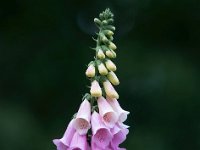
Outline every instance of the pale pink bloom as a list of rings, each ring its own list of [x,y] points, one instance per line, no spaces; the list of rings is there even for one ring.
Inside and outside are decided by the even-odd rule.
[[[102,119],[100,115],[95,111],[94,111],[91,118],[92,130],[92,143],[93,147],[95,145],[101,149],[105,149],[109,144],[112,138],[112,136],[109,130],[104,124],[102,121]],[[91,149],[93,150],[93,148]]]
[[[91,84],[91,89],[90,90],[91,96],[95,97],[99,97],[102,96],[102,92],[101,88],[99,84],[95,79]]]
[[[88,146],[87,139],[86,135],[81,135],[77,133],[79,132],[76,132],[73,137],[69,148],[71,150],[88,150]]]
[[[94,143],[92,143],[92,149],[90,150],[113,150],[111,146],[108,146],[104,148],[99,147]]]
[[[119,144],[120,144],[126,140],[126,137],[129,131],[126,127],[127,126],[122,126],[118,124],[117,123],[114,127],[114,128],[111,129],[111,133],[113,134],[113,138],[111,142],[112,147],[115,149],[119,148]]]
[[[117,115],[107,101],[104,97],[99,97],[97,101],[99,110],[99,113],[103,119],[104,122],[106,126],[108,126],[110,128],[114,127],[114,126],[117,121],[118,120]]]
[[[95,68],[93,64],[89,65],[85,73],[87,77],[94,77],[95,75]]]
[[[109,98],[114,98],[118,99],[119,97],[118,93],[116,91],[112,85],[107,79],[104,83],[103,81],[103,84],[106,94]]]
[[[62,138],[60,139],[54,139],[53,142],[57,147],[57,150],[67,150],[65,149],[69,148],[72,138],[74,135],[76,131],[74,127],[73,126],[74,120],[75,119],[71,120]]]
[[[120,122],[124,122],[127,118],[127,116],[130,112],[123,110],[120,105],[118,101],[116,100],[118,99],[112,98],[114,99],[108,98],[107,99],[108,103],[112,106],[113,110],[118,114],[119,118],[118,122],[119,121]]]
[[[74,127],[80,135],[85,135],[90,127],[91,111],[91,106],[87,99],[85,99],[81,104],[76,116],[75,120],[74,121]]]

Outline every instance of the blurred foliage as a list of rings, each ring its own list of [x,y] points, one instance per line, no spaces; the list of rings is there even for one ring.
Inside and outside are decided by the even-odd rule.
[[[200,150],[200,82],[199,78],[200,74],[199,66],[200,32],[200,1],[196,0],[125,0],[102,0],[86,1],[76,0],[72,1],[38,0],[9,0],[0,2],[0,66],[1,70],[0,79],[0,150],[55,150],[52,139],[61,137],[69,121],[78,108],[83,94],[89,90],[85,85],[89,84],[84,75],[87,63],[93,58],[94,52],[88,48],[95,45],[91,38],[97,30],[92,19],[109,6],[115,15],[115,24],[117,28],[115,42],[118,46],[116,63],[118,67],[118,75],[121,81],[120,85],[117,89],[120,95],[120,104],[131,113],[127,122],[131,127],[127,141],[123,145],[129,150],[133,149],[144,150]]]

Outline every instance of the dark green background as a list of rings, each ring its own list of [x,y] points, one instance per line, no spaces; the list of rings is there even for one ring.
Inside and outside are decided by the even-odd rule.
[[[61,137],[69,121],[78,108],[84,93],[90,90],[86,87],[89,83],[85,76],[86,65],[93,59],[94,53],[89,47],[94,47],[95,43],[91,38],[97,30],[92,20],[103,10],[109,6],[115,15],[116,33],[114,37],[114,41],[118,47],[116,63],[118,68],[117,74],[121,82],[117,89],[120,95],[120,102],[123,108],[131,112],[126,123],[130,126],[130,133],[124,145],[129,150],[200,150],[200,69],[199,57],[200,43],[200,0],[194,0],[90,0],[5,0],[0,2],[0,150],[55,150],[52,139]]]

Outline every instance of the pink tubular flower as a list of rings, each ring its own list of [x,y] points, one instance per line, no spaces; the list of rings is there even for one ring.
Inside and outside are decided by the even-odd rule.
[[[114,98],[118,99],[119,97],[118,93],[116,91],[110,82],[108,80],[104,82],[103,83],[103,84],[106,94],[109,98]]]
[[[114,126],[115,127],[111,129],[112,135],[113,133],[113,138],[111,142],[111,144],[114,149],[118,149],[119,147],[118,148],[119,144],[120,144],[126,140],[126,137],[129,131],[127,128],[129,126],[124,125],[124,127],[121,123],[121,125],[117,124]]]
[[[112,108],[104,97],[99,97],[97,101],[99,110],[99,114],[101,115],[106,126],[108,126],[110,128],[114,127],[114,126],[118,119],[116,114]]]
[[[112,147],[108,146],[106,148],[102,148],[98,147],[95,143],[92,143],[92,149],[90,150],[113,150]]]
[[[112,136],[109,130],[104,124],[101,120],[101,116],[95,111],[94,111],[91,118],[92,130],[92,146],[96,148],[98,150],[97,148],[99,148],[99,150],[103,149],[102,150],[106,148],[109,144],[112,139]],[[93,147],[92,150],[95,150]]]
[[[74,135],[76,131],[73,126],[74,120],[75,119],[71,120],[62,138],[60,139],[54,139],[53,142],[57,147],[57,150],[67,150],[65,149],[69,148],[71,141],[71,140]]]
[[[88,150],[89,149],[87,141],[87,139],[86,135],[79,135],[78,132],[76,132],[73,137],[69,148],[71,150]]]
[[[74,127],[79,134],[81,135],[85,135],[90,127],[91,111],[91,106],[87,99],[85,99],[81,104],[75,119],[74,122]]]
[[[120,105],[118,101],[116,100],[118,99],[115,99],[107,98],[108,103],[112,106],[113,110],[117,113],[119,117],[118,121],[120,122],[124,122],[127,118],[127,116],[130,112],[123,110]]]

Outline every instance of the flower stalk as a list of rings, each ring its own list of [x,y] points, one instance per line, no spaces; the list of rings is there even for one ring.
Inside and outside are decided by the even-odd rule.
[[[119,145],[125,140],[128,133],[128,126],[122,123],[127,119],[129,112],[121,108],[121,107],[117,99],[119,99],[119,95],[113,86],[119,85],[119,80],[115,72],[118,69],[112,59],[116,58],[116,52],[117,46],[113,43],[113,38],[115,27],[112,25],[114,21],[114,16],[110,9],[106,9],[106,10],[99,14],[99,18],[95,18],[94,21],[99,30],[97,37],[94,41],[96,41],[96,47],[91,49],[96,51],[94,60],[89,63],[85,73],[88,78],[91,82],[90,90],[90,94],[86,93],[83,98],[83,100],[77,113],[69,124],[65,133],[61,139],[57,139],[53,140],[53,141],[57,148],[57,150],[73,150],[77,149],[84,150],[120,150]]]

